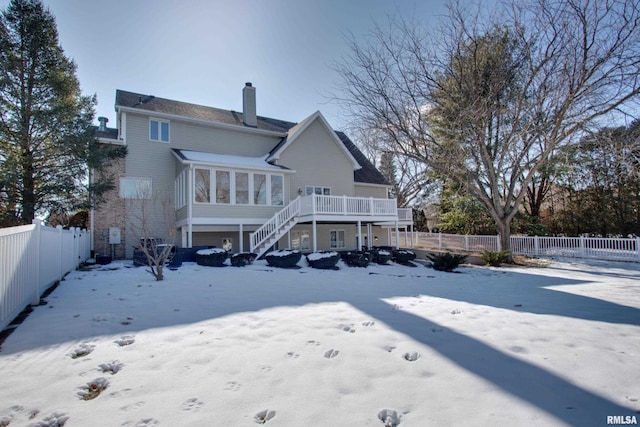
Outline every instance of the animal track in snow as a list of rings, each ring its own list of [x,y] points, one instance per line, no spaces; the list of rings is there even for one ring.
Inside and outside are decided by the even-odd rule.
[[[80,387],[82,389],[78,393],[82,400],[90,400],[94,399],[98,396],[108,387],[109,383],[105,378],[101,377],[88,383],[84,386]]]
[[[113,375],[114,375],[120,371],[124,366],[123,364],[116,360],[114,361],[99,365],[99,369],[100,369],[102,373],[109,373]]]
[[[82,344],[77,348],[70,353],[68,355],[73,359],[83,357],[89,354],[94,350],[95,346],[93,345],[86,344]]]
[[[286,355],[287,358],[293,359],[297,359],[300,355],[298,353],[292,352],[288,352]]]
[[[408,352],[403,354],[403,358],[408,361],[412,361],[411,362],[418,360],[420,358],[420,354],[416,352]]]
[[[328,359],[335,358],[339,353],[339,351],[338,350],[330,349],[324,353],[324,357]]]
[[[267,365],[260,365],[260,370],[264,372],[270,372],[273,368],[271,366]]]
[[[276,414],[276,411],[268,410],[269,409],[258,412],[254,417],[255,421],[259,424],[264,424],[268,421],[274,418]]]
[[[122,346],[121,347],[130,345],[134,343],[136,341],[135,340],[134,336],[126,335],[127,336],[123,336],[119,339],[115,341],[114,342],[120,346]]]
[[[159,421],[156,420],[152,418],[145,418],[147,419],[142,419],[138,421],[131,422],[127,422],[121,425],[124,427],[145,427],[156,426],[160,424]]]
[[[56,412],[31,426],[33,427],[60,427],[64,426],[66,422],[69,418],[65,413]]]
[[[146,402],[140,401],[133,404],[123,406],[119,408],[120,410],[126,412],[131,410],[140,408],[144,406]]]
[[[241,387],[242,387],[240,383],[233,381],[229,381],[231,382],[227,382],[225,387],[224,390],[231,391],[239,391]]]
[[[388,345],[383,348],[388,352],[391,352],[396,349],[396,347],[391,345]]]
[[[461,311],[457,309],[455,309],[451,311],[451,314],[455,315],[460,314],[461,314]]]
[[[356,329],[352,327],[355,325],[340,325],[339,328],[346,332],[353,333],[357,332],[356,331]]]
[[[375,325],[375,321],[366,321],[362,323],[362,326],[369,327]]]
[[[394,410],[384,409],[378,413],[378,419],[383,423],[385,427],[397,427],[400,423],[401,415]]]
[[[307,347],[308,346],[312,346],[316,347],[320,345],[320,342],[314,340],[310,340],[306,342]]]
[[[182,403],[181,408],[184,411],[192,411],[197,412],[203,404],[203,402],[196,398],[191,398],[186,400],[186,401]]]

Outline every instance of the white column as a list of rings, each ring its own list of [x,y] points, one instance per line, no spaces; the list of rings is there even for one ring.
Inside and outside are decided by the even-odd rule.
[[[395,227],[396,245],[396,249],[399,249],[399,229],[398,220],[396,219],[395,223]]]
[[[187,239],[187,247],[192,248],[193,244],[192,236],[193,232],[193,197],[194,199],[193,190],[195,176],[193,175],[195,174],[193,165],[191,163],[188,175],[187,192],[188,205],[187,203],[188,211],[188,215],[187,222],[188,220]]]
[[[407,246],[408,238],[408,226],[405,226],[404,231],[404,240],[405,246]]]
[[[411,225],[411,230],[410,234],[411,238],[411,247],[413,250],[414,246],[414,237],[415,229],[413,225]]]
[[[371,223],[367,223],[367,233],[368,249],[370,250],[372,247],[372,230]]]
[[[357,250],[362,250],[363,243],[362,241],[362,237],[361,222],[359,219],[357,223],[358,231],[358,245]]]
[[[312,226],[313,242],[313,252],[317,252],[317,224],[315,218],[312,222]]]
[[[241,222],[239,225],[239,250],[240,252],[244,252],[243,230],[243,225]]]
[[[291,248],[292,244],[291,246],[291,232],[290,228],[287,232],[288,244],[288,248]]]

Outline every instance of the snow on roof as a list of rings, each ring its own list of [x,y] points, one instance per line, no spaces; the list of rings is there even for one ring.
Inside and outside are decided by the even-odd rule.
[[[178,149],[174,149],[174,151],[181,161],[189,163],[198,163],[232,167],[250,169],[272,170],[281,172],[288,169],[283,167],[271,164],[266,161],[268,155],[256,157],[222,154],[195,151]]]

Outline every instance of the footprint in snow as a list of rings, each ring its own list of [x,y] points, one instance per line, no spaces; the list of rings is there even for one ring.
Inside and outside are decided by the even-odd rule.
[[[109,373],[113,375],[114,375],[120,371],[124,366],[123,364],[116,360],[114,361],[99,365],[99,370],[103,373]]]
[[[192,411],[196,412],[200,409],[203,404],[203,402],[196,398],[191,398],[186,400],[186,401],[182,403],[181,408],[184,411]]]
[[[51,415],[36,423],[31,425],[33,427],[60,427],[64,426],[66,422],[70,418],[65,414],[60,412],[56,412]]]
[[[276,414],[276,411],[268,410],[269,409],[258,412],[254,417],[255,421],[259,424],[264,424],[268,421],[274,418]]]
[[[90,400],[94,399],[100,395],[102,391],[103,391],[108,387],[109,383],[105,378],[100,377],[88,383],[84,386],[80,387],[81,391],[78,392],[78,394],[82,400]]]
[[[95,346],[93,345],[86,344],[82,344],[77,348],[70,353],[68,355],[73,359],[83,357],[89,354],[94,350]]]
[[[409,352],[403,354],[403,358],[408,361],[412,362],[418,360],[420,357],[419,353],[415,352]]]
[[[239,391],[241,387],[241,384],[237,382],[233,381],[229,381],[231,382],[227,382],[225,387],[224,390],[229,391]]]
[[[330,349],[324,353],[324,357],[328,359],[335,358],[339,353],[339,351],[338,350]]]
[[[152,418],[145,418],[147,419],[142,419],[138,421],[132,421],[122,424],[123,427],[145,427],[156,426],[160,424],[159,421],[156,420]]]
[[[297,359],[299,356],[299,354],[294,352],[288,352],[286,355],[287,358],[293,359]]]
[[[384,409],[378,413],[378,419],[383,423],[385,427],[397,427],[400,423],[401,415],[396,412],[398,411],[388,409]]]
[[[340,328],[341,329],[346,332],[353,333],[355,333],[357,329],[353,328],[353,325],[341,325]]]
[[[373,326],[375,323],[375,321],[366,321],[362,323],[363,326],[368,327]]]
[[[119,339],[115,341],[114,342],[120,346],[122,346],[121,347],[130,345],[134,343],[136,341],[135,340],[134,336],[132,336],[126,335],[128,336],[123,336]]]

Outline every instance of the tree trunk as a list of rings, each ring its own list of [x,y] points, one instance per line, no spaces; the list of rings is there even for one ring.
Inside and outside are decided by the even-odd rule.
[[[507,258],[507,263],[513,263],[513,258],[511,252],[511,242],[510,244],[511,231],[510,226],[511,220],[503,218],[495,221],[497,230],[499,234],[500,248],[501,251],[509,251],[509,254]]]

